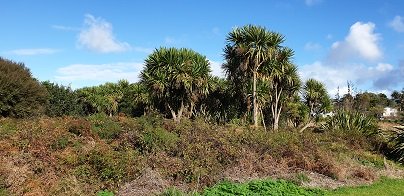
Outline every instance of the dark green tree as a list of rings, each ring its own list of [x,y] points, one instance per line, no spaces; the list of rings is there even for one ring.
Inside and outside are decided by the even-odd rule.
[[[39,115],[43,113],[45,103],[46,103],[47,92],[45,88],[34,78],[32,76],[28,68],[22,63],[17,63],[6,59],[0,58],[0,116],[7,117],[17,117],[17,118],[34,116],[35,115]]]
[[[159,48],[149,55],[145,61],[145,67],[140,76],[142,84],[146,86],[153,102],[157,106],[164,106],[163,109],[167,108],[175,122],[179,122],[183,116],[190,117],[194,112],[196,104],[208,93],[210,70],[209,62],[206,57],[192,50],[183,48],[179,49],[175,48]],[[188,115],[182,115],[187,112],[188,112]]]
[[[69,115],[77,115],[81,113],[79,109],[77,101],[77,97],[75,93],[70,87],[65,87],[67,86],[60,85],[47,81],[43,82],[42,83],[42,84],[46,89],[48,93],[47,102],[45,109],[45,115],[52,117],[58,116]]]
[[[242,27],[233,29],[226,38],[227,44],[225,48],[226,65],[231,66],[237,66],[228,68],[227,72],[234,70],[243,75],[248,77],[252,82],[252,90],[249,92],[252,94],[253,104],[253,118],[254,126],[258,127],[258,120],[259,110],[257,92],[257,86],[259,70],[262,64],[272,58],[280,47],[280,44],[284,42],[284,37],[280,34],[269,31],[264,27],[252,25],[247,25]]]

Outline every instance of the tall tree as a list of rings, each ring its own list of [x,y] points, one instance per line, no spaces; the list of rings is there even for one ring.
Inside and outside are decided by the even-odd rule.
[[[70,87],[57,84],[47,81],[41,83],[46,89],[48,93],[48,95],[47,99],[48,99],[47,103],[45,107],[45,115],[53,117],[57,116],[70,115],[76,115],[80,114],[79,108],[77,102],[77,97],[75,93]]]
[[[47,91],[36,79],[32,77],[31,73],[27,67],[22,63],[17,63],[0,57],[0,116],[7,117],[28,117],[40,114],[43,112],[45,104],[47,100]]]
[[[323,83],[314,79],[308,79],[305,83],[302,90],[302,96],[305,103],[306,104],[310,111],[310,116],[309,121],[304,127],[300,129],[300,132],[302,132],[311,125],[312,125],[314,117],[318,116],[318,114],[331,110],[332,104],[329,96]]]
[[[145,60],[145,67],[141,74],[141,83],[143,83],[149,91],[152,98],[156,103],[161,103],[168,108],[174,121],[180,121],[183,115],[184,110],[188,109],[188,112],[192,113],[196,102],[198,102],[200,98],[208,93],[208,85],[210,70],[209,62],[206,57],[192,50],[183,48],[179,49],[173,48],[158,48]]]
[[[299,76],[297,72],[297,67],[291,63],[291,59],[293,56],[293,52],[290,48],[283,47],[277,51],[273,59],[264,63],[260,72],[263,78],[269,81],[269,88],[267,93],[270,95],[270,104],[272,115],[273,126],[273,130],[278,130],[281,113],[285,102],[298,92],[301,84]]]
[[[329,111],[331,108],[331,103],[330,98],[323,83],[314,79],[308,79],[304,85],[303,88],[302,95],[303,93],[303,98],[307,106],[309,107],[311,116],[317,116],[319,113]]]
[[[265,27],[251,25],[247,25],[242,27],[233,29],[228,35],[226,39],[227,43],[225,50],[225,52],[231,52],[235,55],[239,62],[240,70],[243,72],[248,72],[247,76],[252,76],[253,87],[252,91],[253,105],[253,116],[254,126],[257,127],[258,125],[258,113],[257,90],[257,82],[258,72],[261,65],[273,56],[276,51],[280,48],[280,44],[284,42],[284,37],[280,34],[274,32],[268,31]],[[230,56],[225,53],[226,61],[233,61],[233,59],[226,59]]]

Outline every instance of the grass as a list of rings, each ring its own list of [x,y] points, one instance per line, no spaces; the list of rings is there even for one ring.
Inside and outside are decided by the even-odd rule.
[[[352,187],[345,187],[337,189],[333,191],[329,191],[325,194],[327,195],[342,195],[347,196],[345,195],[364,196],[399,196],[404,195],[404,179],[392,179],[382,178],[382,179],[378,181],[371,185],[366,186]]]
[[[220,183],[212,187],[204,189],[201,193],[194,192],[190,193],[185,193],[179,190],[172,188],[166,190],[161,196],[185,196],[189,195],[196,196],[214,196],[218,195],[222,196],[226,196],[241,195],[239,196],[253,195],[257,196],[264,195],[289,195],[312,196],[321,195],[330,196],[339,195],[350,196],[348,195],[357,196],[399,196],[404,195],[404,179],[394,179],[382,178],[382,179],[370,185],[355,187],[345,187],[333,190],[306,188],[299,186],[289,181],[268,179],[264,180],[255,180],[245,183],[234,183],[226,181]]]

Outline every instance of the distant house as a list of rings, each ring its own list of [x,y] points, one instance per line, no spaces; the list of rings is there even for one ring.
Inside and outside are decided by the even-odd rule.
[[[385,107],[383,112],[382,117],[396,117],[398,112],[399,111],[395,108],[387,107]]]

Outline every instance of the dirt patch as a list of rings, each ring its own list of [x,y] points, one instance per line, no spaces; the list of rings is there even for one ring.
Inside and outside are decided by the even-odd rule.
[[[169,183],[167,180],[163,179],[161,175],[157,171],[150,169],[152,168],[148,168],[143,171],[143,172],[141,176],[131,182],[127,183],[120,188],[117,195],[120,196],[144,195],[154,195],[163,191],[167,188],[169,187]]]

